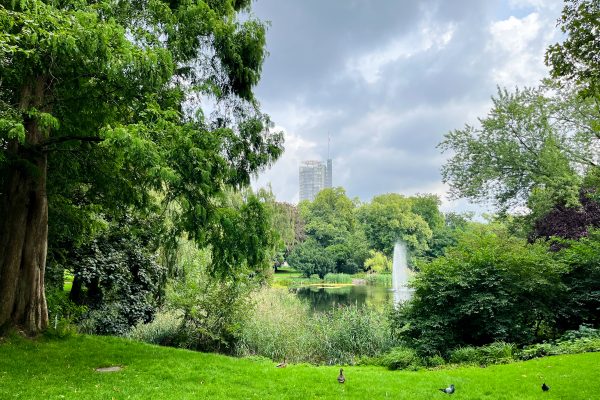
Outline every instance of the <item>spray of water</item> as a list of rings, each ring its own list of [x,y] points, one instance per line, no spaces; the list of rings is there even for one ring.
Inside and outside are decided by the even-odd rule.
[[[411,299],[413,290],[408,287],[409,271],[407,263],[407,251],[405,242],[398,241],[394,247],[392,274],[392,284],[394,295],[394,303],[397,304]]]

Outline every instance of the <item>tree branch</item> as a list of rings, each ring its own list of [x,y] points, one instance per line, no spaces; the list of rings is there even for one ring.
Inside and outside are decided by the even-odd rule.
[[[59,144],[70,141],[91,142],[101,142],[105,139],[95,136],[59,136],[61,137],[56,137],[48,139],[40,143],[38,146],[40,148],[44,151],[50,151],[49,146]]]

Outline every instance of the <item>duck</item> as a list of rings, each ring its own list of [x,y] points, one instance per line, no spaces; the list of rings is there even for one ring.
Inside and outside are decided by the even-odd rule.
[[[286,358],[284,357],[283,361],[276,366],[278,368],[283,368],[287,367],[287,365]]]
[[[338,377],[337,376],[337,381],[341,384],[345,383],[345,376],[343,374],[343,369],[340,369],[340,373]]]

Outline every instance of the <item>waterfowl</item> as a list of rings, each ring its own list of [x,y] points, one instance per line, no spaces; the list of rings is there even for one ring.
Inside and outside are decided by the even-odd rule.
[[[285,359],[284,357],[283,362],[280,363],[275,367],[279,368],[283,368],[287,367],[286,357]]]
[[[345,381],[345,376],[343,374],[343,369],[340,369],[340,373],[338,377],[337,378],[337,379],[340,384],[343,384]]]

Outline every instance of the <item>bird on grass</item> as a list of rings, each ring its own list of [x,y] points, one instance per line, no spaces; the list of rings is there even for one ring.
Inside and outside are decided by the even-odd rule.
[[[283,362],[280,363],[275,367],[279,368],[283,368],[287,367],[286,357],[285,359],[284,357]]]
[[[439,390],[447,394],[452,394],[456,391],[455,390],[454,384],[450,384],[450,386],[446,388],[440,388]]]
[[[543,383],[541,387],[542,389],[542,391],[546,392],[550,390],[550,387],[544,383]]]
[[[345,383],[345,376],[343,374],[343,369],[340,369],[340,373],[338,377],[337,378],[338,382],[341,384]]]

